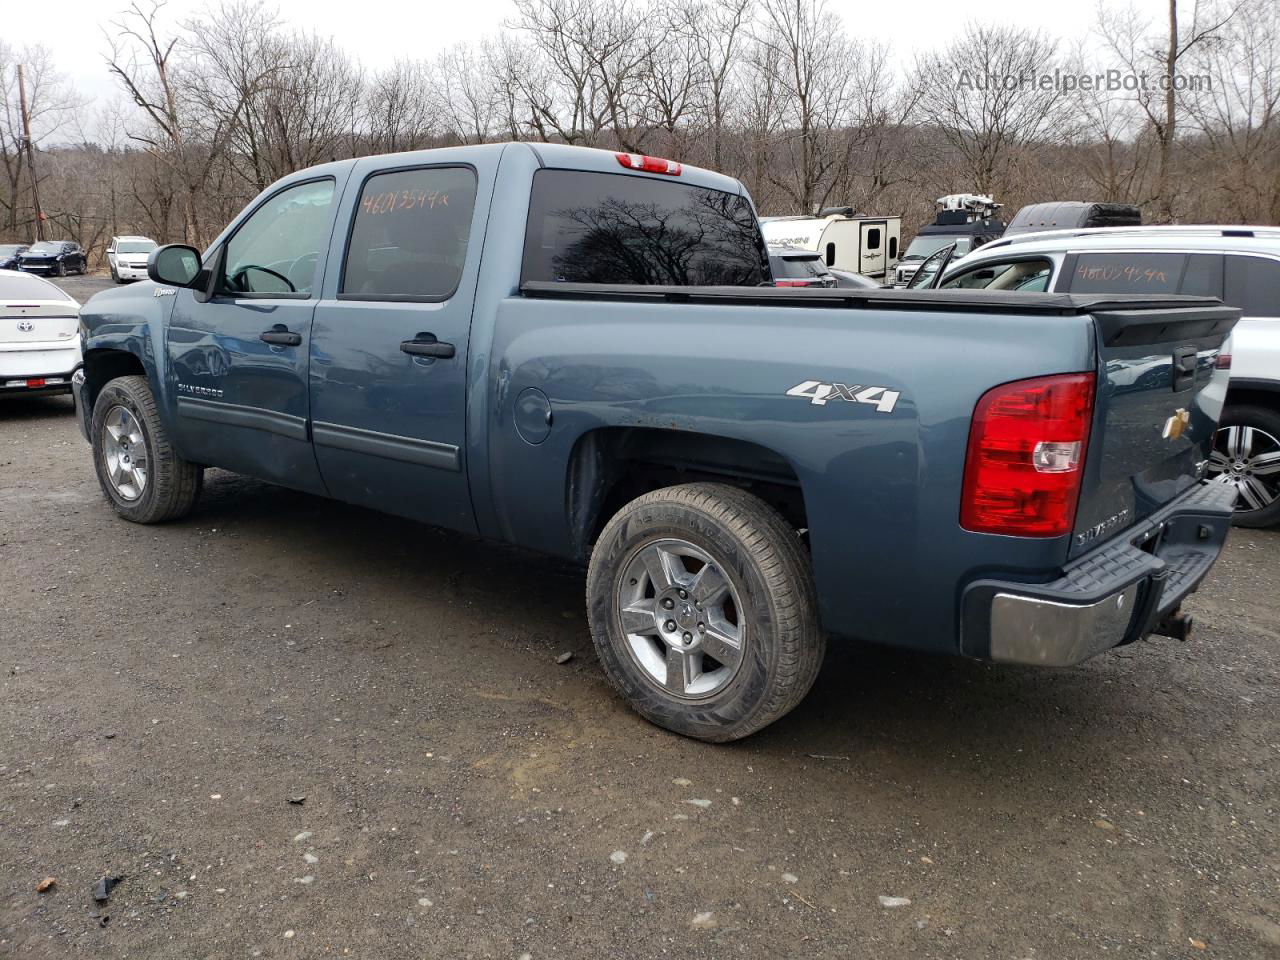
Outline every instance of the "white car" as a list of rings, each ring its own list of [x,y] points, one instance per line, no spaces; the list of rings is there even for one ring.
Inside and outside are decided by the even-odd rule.
[[[133,280],[147,279],[147,263],[150,253],[158,246],[157,242],[149,238],[140,236],[117,236],[112,237],[106,251],[106,256],[113,280],[118,284]]]
[[[1029,233],[990,242],[952,266],[948,264],[945,250],[926,260],[910,286],[1034,292],[1213,296],[1244,312],[1229,341],[1231,377],[1215,445],[1207,464],[1208,479],[1237,487],[1237,525],[1262,527],[1280,524],[1280,228],[1257,226],[1205,226],[1126,227]],[[1135,356],[1132,361],[1143,376],[1161,377],[1178,390],[1178,375],[1171,357],[1146,358]]]
[[[16,271],[0,270],[0,394],[70,393],[73,374],[83,365],[78,325],[79,303],[53,283],[38,277]]]

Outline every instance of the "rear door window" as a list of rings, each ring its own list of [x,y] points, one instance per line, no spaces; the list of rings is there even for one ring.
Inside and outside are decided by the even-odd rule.
[[[341,299],[439,301],[451,297],[458,287],[464,267],[477,189],[477,178],[472,168],[457,166],[400,170],[371,176],[364,184],[353,222],[339,295]]]
[[[1226,257],[1224,302],[1241,309],[1245,317],[1280,317],[1280,261],[1254,256],[1230,255]]]
[[[755,214],[745,197],[670,180],[631,175],[545,169],[535,173],[526,236],[521,280],[654,285],[757,285],[770,281],[766,251]]]
[[[1117,253],[1079,254],[1069,280],[1068,291],[1074,293],[1123,294],[1177,294],[1179,290],[1188,255],[1180,253]]]

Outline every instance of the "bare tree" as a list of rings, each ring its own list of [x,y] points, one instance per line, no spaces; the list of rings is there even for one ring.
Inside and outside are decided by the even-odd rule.
[[[108,65],[138,109],[145,123],[129,129],[129,137],[138,142],[170,170],[179,187],[177,194],[182,216],[184,240],[193,244],[206,240],[199,199],[229,143],[228,128],[238,119],[249,100],[258,94],[274,70],[245,79],[233,93],[224,110],[212,117],[200,109],[192,90],[202,73],[193,63],[181,68],[176,52],[186,53],[192,44],[179,33],[166,35],[161,24],[162,0],[135,0],[107,34],[110,50]],[[223,20],[232,20],[251,7],[223,7]]]
[[[25,137],[20,109],[17,71],[20,64],[24,69],[24,82],[34,150],[43,142],[56,136],[74,120],[80,101],[73,91],[54,69],[51,50],[40,45],[17,49],[0,40],[0,170],[4,178],[0,206],[4,219],[4,235],[16,239],[30,239],[31,219],[19,219],[33,210],[29,197],[23,196],[31,190],[30,171],[25,169],[23,148]]]
[[[859,124],[855,111],[856,78],[865,78],[866,48],[845,36],[840,22],[827,8],[824,0],[760,0],[760,20],[755,29],[755,43],[772,53],[782,87],[783,148],[789,161],[770,177],[799,209],[809,213],[825,199],[832,178],[848,153],[848,145],[840,142],[840,134]]]
[[[705,0],[686,6],[676,6],[684,19],[679,35],[682,42],[688,45],[697,62],[700,76],[701,105],[710,138],[710,167],[722,170],[724,163],[724,140],[732,102],[734,67],[744,45],[752,0]]]
[[[1280,7],[1272,0],[1245,0],[1234,17],[1224,19],[1215,41],[1199,44],[1192,56],[1192,71],[1213,81],[1186,95],[1191,124],[1199,135],[1189,148],[1205,167],[1215,172],[1214,180],[1233,220],[1272,222],[1280,221]]]
[[[1157,168],[1152,200],[1159,221],[1174,222],[1176,201],[1173,185],[1174,146],[1177,139],[1179,118],[1179,91],[1189,84],[1184,70],[1191,53],[1213,39],[1235,14],[1235,7],[1216,7],[1211,15],[1203,17],[1200,3],[1193,2],[1190,22],[1184,26],[1180,21],[1178,0],[1167,0],[1165,33],[1160,34],[1132,7],[1116,9],[1099,0],[1097,17],[1098,29],[1107,46],[1120,64],[1130,75],[1142,79],[1134,93],[1135,101],[1150,124],[1157,143]]]
[[[438,122],[436,97],[430,72],[424,62],[402,60],[374,76],[366,87],[364,104],[365,128],[368,149],[375,154],[417,149],[426,145],[437,132]]]
[[[938,129],[952,149],[962,158],[973,187],[983,193],[999,193],[1007,185],[1016,154],[1042,142],[1053,142],[1064,137],[1064,96],[1057,86],[1037,83],[1039,77],[1053,71],[1056,59],[1056,43],[1043,34],[1019,28],[970,24],[962,35],[944,49],[918,58],[913,82],[919,93],[917,117]]]

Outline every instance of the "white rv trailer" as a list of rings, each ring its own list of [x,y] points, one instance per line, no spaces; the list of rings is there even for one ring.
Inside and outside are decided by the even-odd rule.
[[[824,210],[816,216],[786,216],[761,218],[762,231],[767,245],[792,247],[819,252],[828,266],[858,273],[871,277],[891,278],[893,266],[900,256],[901,216],[853,216],[850,207],[837,210]]]

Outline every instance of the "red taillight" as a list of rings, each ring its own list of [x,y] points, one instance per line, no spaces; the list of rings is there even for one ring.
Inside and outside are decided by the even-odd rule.
[[[25,385],[29,388],[39,388],[45,386],[46,382],[44,378],[28,378]]]
[[[682,165],[678,162],[666,159],[631,153],[620,152],[615,154],[618,161],[621,165],[629,169],[652,173],[679,176],[682,171]]]
[[[1220,352],[1215,359],[1214,368],[1221,370],[1230,370],[1232,365],[1232,355],[1228,353],[1222,353]]]
[[[970,531],[1022,536],[1053,537],[1069,533],[1075,514],[1093,410],[1095,374],[1081,373],[1038,378],[1001,385],[983,395],[976,406],[972,420],[964,475],[960,522]]]

